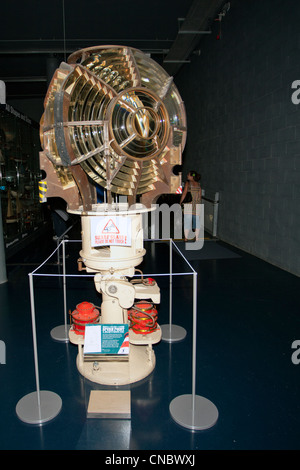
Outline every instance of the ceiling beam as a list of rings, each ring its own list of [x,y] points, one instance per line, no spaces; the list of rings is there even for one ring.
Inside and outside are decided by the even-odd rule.
[[[210,28],[210,24],[218,14],[224,3],[224,0],[194,0],[194,1],[186,17],[183,21],[179,30],[177,36],[168,53],[164,58],[163,65],[166,71],[173,76],[177,73],[184,63],[189,62],[190,56],[198,45],[202,37],[211,33]]]

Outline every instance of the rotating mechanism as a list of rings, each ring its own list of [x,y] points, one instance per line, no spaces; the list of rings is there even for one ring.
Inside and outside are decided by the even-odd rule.
[[[103,295],[99,323],[129,325],[129,336],[130,350],[126,361],[116,357],[100,357],[94,362],[84,356],[84,334],[75,333],[71,326],[70,341],[78,345],[77,366],[81,374],[98,383],[118,385],[136,382],[149,374],[155,366],[155,356],[151,345],[160,341],[161,333],[159,325],[150,321],[152,328],[147,334],[143,331],[137,332],[130,327],[130,314],[138,301],[150,301],[157,305],[160,301],[160,291],[155,281],[150,283],[146,280],[135,281],[131,280],[144,257],[142,216],[153,209],[152,205],[161,194],[174,193],[181,183],[181,175],[174,174],[173,169],[180,164],[186,138],[186,119],[184,106],[172,78],[155,62],[139,50],[122,46],[100,46],[81,50],[72,54],[55,72],[46,95],[43,114],[40,125],[40,137],[43,150],[40,154],[40,167],[47,175],[39,186],[44,187],[43,201],[50,197],[62,197],[67,203],[68,211],[81,216],[82,230],[82,249],[80,253],[79,268],[96,274],[94,279],[96,290]],[[105,204],[97,204],[96,186],[104,187],[106,198]],[[116,196],[126,196],[127,202],[117,203]],[[113,227],[118,235],[114,237],[107,227]],[[125,227],[126,235],[120,234]]]

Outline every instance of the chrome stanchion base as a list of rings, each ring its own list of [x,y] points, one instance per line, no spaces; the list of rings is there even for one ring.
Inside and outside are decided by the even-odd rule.
[[[66,326],[65,325],[61,325],[56,327],[51,330],[50,334],[53,340],[64,342],[69,342],[69,335],[70,325]]]
[[[57,416],[61,410],[62,406],[62,401],[60,397],[55,393],[50,391],[39,391],[40,401],[40,405],[38,398],[38,392],[33,392],[26,395],[17,403],[16,410],[17,415],[20,420],[26,423],[31,424],[42,424],[51,420]]]
[[[162,337],[162,341],[170,342],[175,342],[183,340],[186,336],[187,332],[186,331],[183,327],[177,325],[173,325],[165,324],[166,325],[161,325]]]
[[[209,400],[201,396],[196,395],[194,398],[194,408],[193,405],[193,395],[188,394],[179,396],[172,400],[169,406],[170,413],[175,422],[182,426],[192,430],[205,430],[215,425],[219,415],[218,410],[214,404]]]

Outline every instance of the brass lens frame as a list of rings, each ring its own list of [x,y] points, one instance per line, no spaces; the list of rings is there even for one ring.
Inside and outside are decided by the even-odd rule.
[[[171,77],[155,62],[145,54],[138,50],[122,46],[100,46],[79,51],[70,56],[67,63],[62,63],[53,76],[45,99],[44,112],[40,125],[40,137],[44,155],[53,165],[62,185],[75,181],[82,199],[87,184],[100,185],[110,192],[134,197],[151,192],[172,192],[170,181],[174,164],[180,164],[186,137],[186,118],[183,103]]]

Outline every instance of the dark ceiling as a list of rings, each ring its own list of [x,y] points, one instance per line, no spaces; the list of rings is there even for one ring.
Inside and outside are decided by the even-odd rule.
[[[163,66],[170,75],[175,76],[182,65],[187,62],[193,53],[197,53],[201,39],[206,34],[210,34],[210,26],[225,5],[230,3],[223,0],[153,0],[149,2],[133,0],[88,0],[84,1],[74,0],[52,0],[48,2],[33,0],[18,0],[10,1],[4,0],[1,5],[0,54],[0,80],[5,81],[7,100],[29,97],[44,97],[47,89],[47,81],[61,61],[66,60],[69,54],[81,48],[99,45],[124,45],[134,47],[148,53]]]

